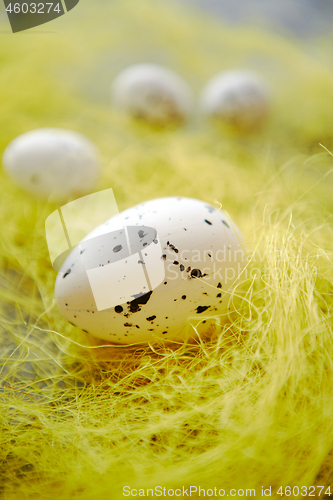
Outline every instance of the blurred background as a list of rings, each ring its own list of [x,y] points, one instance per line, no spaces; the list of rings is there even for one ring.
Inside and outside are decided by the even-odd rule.
[[[333,11],[333,4],[331,0],[282,0],[278,1],[272,0],[233,0],[232,2],[228,0],[165,0],[165,4],[172,1],[175,3],[182,3],[219,16],[224,20],[236,24],[240,23],[272,30],[288,35],[292,34],[303,38],[332,33]],[[0,3],[0,12],[3,17],[5,8],[3,2]],[[96,5],[108,2],[110,0],[94,0]],[[81,5],[88,0],[80,0]]]
[[[281,0],[277,1],[273,0],[235,0],[231,1],[225,0],[178,0],[181,2],[191,5],[218,15],[224,19],[232,23],[241,23],[251,25],[264,27],[282,33],[289,34],[293,34],[303,38],[318,35],[332,33],[333,11],[333,2],[329,0]]]
[[[167,196],[187,196],[207,201],[229,212],[241,230],[249,250],[260,248],[263,255],[271,256],[270,240],[283,249],[286,241],[312,256],[289,267],[288,252],[284,253],[286,279],[275,287],[256,277],[253,282],[256,310],[245,330],[226,341],[225,352],[230,358],[203,356],[201,366],[212,365],[196,373],[170,358],[170,366],[142,375],[141,388],[126,373],[126,363],[119,373],[120,357],[102,369],[86,347],[96,341],[63,319],[54,303],[55,272],[50,261],[45,239],[45,219],[59,206],[44,200],[37,200],[18,186],[0,168],[0,282],[0,305],[2,341],[1,360],[10,384],[18,383],[28,396],[21,401],[19,391],[6,392],[7,399],[0,411],[4,433],[0,495],[5,484],[5,499],[27,498],[92,500],[111,497],[121,482],[133,477],[133,485],[162,484],[166,477],[180,485],[186,479],[214,485],[217,480],[234,489],[243,476],[251,485],[332,484],[333,411],[332,392],[332,306],[328,304],[333,291],[332,226],[333,200],[332,157],[320,144],[333,151],[333,1],[327,0],[83,0],[67,14],[47,24],[13,35],[2,0],[0,6],[0,156],[12,139],[29,130],[44,127],[57,127],[79,131],[91,139],[101,152],[102,174],[96,191],[112,187],[120,211],[149,199]],[[169,67],[190,83],[196,103],[188,121],[179,127],[159,129],[121,114],[111,105],[110,88],[114,77],[127,66],[142,62],[158,63]],[[271,110],[261,132],[247,135],[216,127],[198,113],[198,95],[208,80],[218,72],[241,67],[257,72],[271,88]],[[29,396],[47,381],[45,404]],[[277,264],[274,258],[261,263],[265,275]],[[290,272],[297,283],[294,295],[289,288]],[[182,385],[182,376],[188,380],[188,388]],[[150,367],[149,357],[142,370]]]

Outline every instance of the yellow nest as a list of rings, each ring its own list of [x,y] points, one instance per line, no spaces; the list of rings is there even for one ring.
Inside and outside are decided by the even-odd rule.
[[[49,126],[77,129],[95,141],[103,153],[103,176],[98,189],[113,188],[120,210],[158,196],[184,195],[222,204],[243,232],[249,251],[249,264],[231,298],[234,311],[226,324],[217,317],[207,323],[207,335],[191,344],[175,344],[140,347],[103,347],[60,317],[52,298],[56,274],[50,264],[44,234],[45,218],[58,207],[30,198],[1,173],[0,226],[1,318],[1,464],[0,489],[4,499],[121,499],[130,488],[155,497],[158,485],[167,489],[190,488],[237,490],[255,489],[260,498],[262,486],[275,496],[279,487],[298,486],[306,497],[315,485],[318,498],[333,484],[333,266],[332,261],[333,159],[327,150],[333,147],[333,72],[327,40],[297,42],[243,27],[230,27],[169,2],[120,0],[79,5],[67,15],[44,28],[55,32],[1,35],[6,42],[0,44],[1,152],[16,135],[34,128]],[[258,71],[271,84],[273,101],[270,118],[262,131],[246,137],[212,125],[194,116],[185,127],[157,130],[117,114],[109,104],[109,84],[118,71],[131,63],[149,61],[165,64],[184,76],[197,92],[215,72],[240,66]],[[192,499],[200,494],[192,490]]]

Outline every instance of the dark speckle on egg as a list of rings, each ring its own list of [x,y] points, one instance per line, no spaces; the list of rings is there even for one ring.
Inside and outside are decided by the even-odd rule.
[[[181,264],[180,267],[180,271],[184,271],[185,268],[183,264]]]
[[[64,273],[63,278],[65,278],[71,273],[71,269],[69,269]]]
[[[113,248],[113,252],[117,253],[118,252],[122,250],[122,245],[118,245]]]
[[[217,286],[217,288],[222,288],[222,284],[219,282]]]
[[[141,310],[140,305],[146,305],[149,300],[153,292],[152,291],[148,291],[150,292],[144,294],[140,294],[133,300],[129,303],[129,309],[132,314]]]
[[[181,297],[184,301],[186,299],[186,295],[184,295]]]
[[[215,296],[218,298],[222,297],[221,296],[221,293],[219,293]]]
[[[201,314],[202,313],[208,309],[209,309],[210,306],[198,306],[196,310],[197,314]]]
[[[170,246],[168,247],[176,253],[179,253],[179,251],[173,244],[168,241],[167,242],[167,246]]]
[[[226,227],[230,229],[230,227],[226,221],[222,220],[222,222]]]
[[[205,221],[208,225],[212,225],[212,222],[208,221],[210,220],[205,219]]]
[[[149,321],[149,322],[154,320],[155,318],[156,320],[156,315],[154,315],[145,319],[148,321]]]
[[[119,313],[123,312],[123,307],[121,305],[117,305],[116,307],[115,305],[115,309],[114,307],[116,313],[121,314]]]
[[[198,269],[193,269],[191,272],[191,276],[195,278],[200,278],[202,275],[201,271]]]

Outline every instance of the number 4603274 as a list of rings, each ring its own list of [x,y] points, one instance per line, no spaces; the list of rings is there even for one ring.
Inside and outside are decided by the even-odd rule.
[[[333,490],[331,494],[330,486],[327,487],[323,486],[308,486],[310,487],[302,486],[303,487],[294,486],[292,489],[289,485],[283,488],[282,486],[277,490],[277,495],[286,496],[310,496],[319,497],[323,494],[328,497],[333,496]]]
[[[51,2],[46,3],[30,3],[32,4],[25,3],[19,4],[21,3],[10,3],[6,9],[7,13],[21,13],[25,14],[29,13],[34,14],[34,13],[41,14],[49,14],[52,10],[52,12],[56,12],[60,14],[62,10],[59,3]]]

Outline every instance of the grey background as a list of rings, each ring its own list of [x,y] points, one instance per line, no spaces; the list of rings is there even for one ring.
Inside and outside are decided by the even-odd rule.
[[[288,34],[295,34],[301,37],[317,36],[321,34],[333,33],[333,0],[177,0],[178,2],[191,5],[215,14],[233,23],[240,22],[260,26],[266,26],[271,29],[278,32]]]

